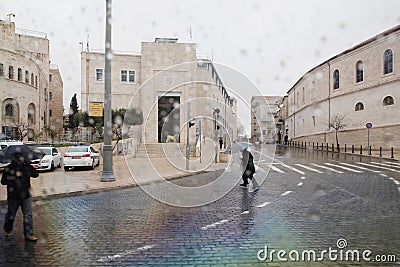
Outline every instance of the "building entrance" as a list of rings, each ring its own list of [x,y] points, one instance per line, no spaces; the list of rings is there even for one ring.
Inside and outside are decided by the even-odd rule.
[[[180,102],[180,96],[159,96],[158,101],[158,143],[175,142],[180,142],[180,110],[179,106]]]

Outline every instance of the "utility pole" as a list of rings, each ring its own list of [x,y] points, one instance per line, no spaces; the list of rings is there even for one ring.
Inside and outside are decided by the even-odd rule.
[[[106,25],[105,48],[105,76],[104,99],[104,134],[103,157],[103,171],[100,178],[100,182],[110,182],[115,181],[115,177],[113,172],[112,153],[112,129],[111,106],[111,60],[112,56],[111,43],[111,0],[106,0]]]
[[[191,103],[188,103],[187,112],[187,133],[186,150],[186,170],[189,170],[190,150],[189,137],[189,130],[191,122],[190,115],[190,111]]]
[[[199,141],[200,157],[200,163],[202,163],[202,119],[200,118],[198,122],[199,124]]]

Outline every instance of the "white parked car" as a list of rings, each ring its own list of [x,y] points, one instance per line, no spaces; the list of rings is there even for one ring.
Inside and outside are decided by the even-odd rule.
[[[53,171],[55,167],[61,168],[62,160],[61,154],[59,152],[55,147],[47,146],[37,146],[39,147],[35,147],[45,153],[44,157],[41,160],[37,169],[38,170],[46,170]]]
[[[95,166],[99,166],[100,162],[100,155],[98,151],[97,151],[92,147],[88,145],[82,145],[80,146],[76,146],[70,147],[66,153],[64,155],[64,170],[67,171],[71,168],[74,167],[89,167],[93,170]]]

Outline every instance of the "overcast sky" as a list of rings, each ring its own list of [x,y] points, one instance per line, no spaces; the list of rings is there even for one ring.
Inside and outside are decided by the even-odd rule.
[[[112,4],[113,18],[112,23],[112,48],[115,50],[140,52],[141,41],[154,41],[154,37],[178,37],[180,42],[189,42],[191,29],[193,42],[197,43],[198,53],[212,57],[214,61],[231,67],[249,77],[258,87],[263,95],[284,95],[301,76],[313,67],[348,48],[400,23],[400,0],[394,0],[257,0],[147,0],[143,1],[127,0],[114,0]],[[80,41],[86,43],[89,34],[89,49],[104,49],[105,7],[105,0],[35,0],[13,0],[0,2],[0,18],[6,20],[8,13],[15,13],[13,20],[18,28],[46,32],[50,41],[50,54],[51,62],[59,66],[64,83],[64,106],[68,108],[73,93],[80,95]]]

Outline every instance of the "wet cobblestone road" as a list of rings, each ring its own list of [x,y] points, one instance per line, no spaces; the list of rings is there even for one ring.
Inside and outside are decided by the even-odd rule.
[[[105,192],[96,194],[38,201],[34,205],[34,219],[35,233],[40,239],[37,244],[24,243],[22,233],[22,220],[20,211],[16,220],[14,236],[6,238],[3,232],[0,236],[1,247],[0,266],[227,266],[282,266],[295,264],[290,262],[271,261],[260,261],[256,255],[267,245],[269,250],[299,250],[314,250],[318,252],[331,248],[337,249],[337,240],[343,238],[348,244],[344,249],[372,250],[371,258],[377,255],[395,255],[399,265],[400,231],[400,196],[396,184],[379,173],[310,174],[302,175],[291,173],[271,173],[258,191],[253,193],[237,187],[217,202],[198,208],[184,208],[172,207],[152,199],[139,188]],[[327,256],[323,262],[297,262],[295,266],[345,266],[355,264],[366,266],[383,266],[383,263],[360,261],[328,261]],[[201,180],[208,179],[211,174],[204,174],[183,179]],[[1,207],[0,223],[3,224],[6,207],[3,203]],[[386,266],[396,265],[393,261]]]

